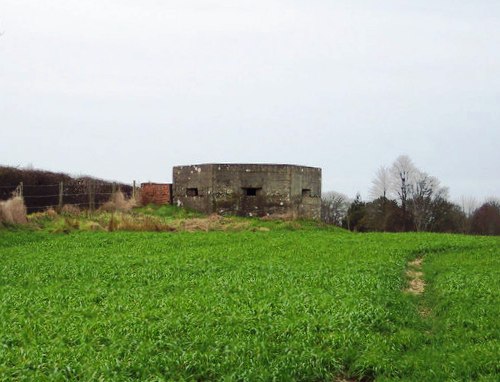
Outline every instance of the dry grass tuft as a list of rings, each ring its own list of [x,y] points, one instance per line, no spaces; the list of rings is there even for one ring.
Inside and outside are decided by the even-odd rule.
[[[122,214],[118,217],[115,217],[116,221],[116,225],[114,228],[118,230],[131,231],[146,231],[165,232],[169,232],[176,231],[176,229],[168,224],[164,222],[160,219],[152,216],[134,216],[126,214]]]
[[[180,225],[181,230],[190,232],[201,231],[210,231],[220,227],[220,222],[224,219],[221,215],[213,214],[205,218],[195,218],[183,220]]]
[[[66,217],[64,219],[64,223],[67,228],[74,230],[78,230],[80,227],[80,221],[77,219]]]
[[[167,224],[156,218],[146,216],[138,222],[137,218],[132,222],[126,219],[122,223],[121,227],[124,229],[131,229],[135,230],[136,225],[137,230],[156,231],[183,231],[192,232],[203,231],[207,232],[212,231],[241,231],[249,228],[250,224],[249,222],[241,221],[234,221],[215,214],[204,218],[193,218],[180,220]]]
[[[44,215],[47,217],[52,218],[52,219],[58,216],[58,214],[54,208],[50,207],[45,211],[44,210]]]
[[[255,232],[270,232],[271,230],[270,228],[266,227],[255,227],[250,231]]]
[[[111,232],[115,231],[117,227],[117,220],[115,218],[114,213],[113,213],[108,223],[107,228],[108,231]]]
[[[104,203],[99,207],[98,211],[103,212],[112,212],[116,211],[116,208],[113,202],[109,201]]]
[[[28,222],[27,217],[27,211],[22,197],[16,196],[6,201],[0,202],[0,223],[15,224],[25,224]]]
[[[135,192],[135,197],[133,197],[129,200],[133,200],[135,204],[134,207],[140,207],[145,205],[142,203],[141,190],[140,188],[137,188]]]
[[[201,218],[195,218],[187,219],[179,221],[178,226],[178,230],[183,231],[193,232],[198,231],[240,231],[246,229],[250,226],[250,222],[246,221],[236,221],[232,219],[223,217],[223,216],[216,214],[212,214],[207,217]]]
[[[94,221],[84,221],[84,222],[80,224],[80,229],[86,231],[105,231],[105,229],[98,223]]]
[[[29,222],[40,223],[45,220],[54,220],[59,216],[57,212],[53,209],[55,208],[50,207],[44,211],[36,212],[32,213],[27,216],[27,218]]]
[[[103,204],[100,208],[101,211],[111,212],[120,211],[125,212],[130,211],[133,207],[137,206],[136,200],[132,198],[127,200],[125,196],[122,191],[117,191],[111,195],[111,197],[109,201]]]
[[[81,211],[79,207],[75,205],[70,204],[66,204],[62,207],[61,212],[62,214],[67,215],[80,215]]]

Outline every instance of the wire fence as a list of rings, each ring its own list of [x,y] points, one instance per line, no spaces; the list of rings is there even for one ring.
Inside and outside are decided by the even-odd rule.
[[[13,196],[22,196],[29,213],[46,210],[50,208],[59,209],[68,204],[76,206],[83,209],[95,210],[110,200],[111,196],[118,190],[124,193],[126,197],[134,197],[136,192],[135,180],[133,186],[85,179],[48,184],[22,184],[0,185],[0,200],[6,200]]]

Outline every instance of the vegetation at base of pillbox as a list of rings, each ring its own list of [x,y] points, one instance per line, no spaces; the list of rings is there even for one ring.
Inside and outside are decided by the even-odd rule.
[[[151,215],[160,217],[165,218],[176,219],[195,218],[204,216],[203,214],[196,211],[185,208],[178,207],[173,205],[161,205],[149,204],[146,206],[140,207],[133,210],[138,213],[142,213],[146,215]]]
[[[265,232],[248,230],[238,231],[157,233],[153,232],[75,232],[68,235],[50,234],[44,231],[0,230],[0,380],[248,380],[340,380],[387,381],[496,380],[498,373],[499,333],[498,326],[499,288],[499,238],[427,234],[342,234],[324,229],[272,229]],[[423,254],[426,291],[420,296],[405,293],[407,262]]]
[[[275,217],[259,218],[246,218],[233,216],[207,215],[170,205],[158,206],[150,205],[143,207],[133,208],[135,201],[124,197],[122,193],[118,192],[110,197],[110,201],[105,203],[96,211],[89,211],[73,205],[64,205],[59,212],[51,208],[45,211],[30,214],[27,218],[27,229],[42,230],[53,233],[68,233],[78,231],[150,231],[154,232],[211,231],[258,231],[281,230],[289,231],[300,230],[327,230],[333,232],[346,233],[347,231],[320,222],[303,220],[283,220]]]

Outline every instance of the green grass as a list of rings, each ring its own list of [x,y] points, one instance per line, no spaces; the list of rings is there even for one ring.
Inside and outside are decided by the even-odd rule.
[[[341,376],[355,379],[390,381],[497,380],[499,373],[499,239],[448,235],[418,234],[354,234],[319,227],[314,223],[289,224],[272,222],[258,223],[250,219],[250,225],[269,224],[270,231],[149,233],[145,232],[74,232],[70,234],[23,231],[0,231],[0,380],[35,380],[39,381],[90,380],[225,380],[332,381]],[[422,296],[412,296],[403,292],[407,282],[405,271],[408,261],[425,253],[424,270],[428,289]],[[423,316],[419,313],[423,308],[430,313]]]
[[[500,250],[498,238],[494,246],[487,238],[477,238],[474,247],[458,248],[437,254],[432,254],[427,257],[424,269],[429,285],[423,304],[431,309],[428,323],[429,329],[428,343],[420,350],[418,357],[424,359],[433,359],[435,365],[441,365],[433,370],[437,380],[444,380],[451,376],[456,380],[485,380],[498,381],[500,377]]]
[[[143,207],[134,208],[134,213],[141,213],[147,215],[151,215],[165,218],[170,219],[180,219],[202,217],[204,215],[196,211],[185,208],[180,208],[174,205],[158,205],[150,204]]]

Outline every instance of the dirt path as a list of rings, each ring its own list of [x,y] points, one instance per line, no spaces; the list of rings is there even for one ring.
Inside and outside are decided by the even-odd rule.
[[[422,255],[414,260],[407,263],[407,268],[406,273],[408,280],[408,284],[405,293],[409,293],[418,296],[424,293],[426,285],[423,276],[422,267],[423,259]],[[429,307],[426,306],[421,302],[418,310],[420,315],[424,318],[430,315],[431,311]]]
[[[422,268],[423,257],[419,257],[411,262],[408,262],[407,267],[406,275],[407,275],[409,279],[408,286],[405,290],[405,292],[414,294],[419,295],[423,293],[425,289],[425,283],[423,279],[423,275]]]

